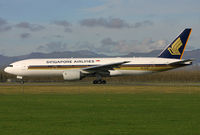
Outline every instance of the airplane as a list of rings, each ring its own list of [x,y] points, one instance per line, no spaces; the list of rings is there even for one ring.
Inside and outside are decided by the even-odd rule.
[[[63,79],[69,81],[80,80],[86,77],[96,77],[96,80],[93,81],[93,84],[106,84],[106,80],[103,80],[102,77],[121,76],[126,76],[131,75],[133,76],[153,73],[166,71],[177,68],[190,65],[192,64],[192,59],[185,59],[187,60],[182,59],[183,54],[192,30],[191,28],[186,28],[181,34],[176,37],[174,41],[170,44],[156,57],[132,57],[124,58],[126,57],[106,58],[68,58],[46,59],[30,59],[18,61],[11,64],[3,70],[6,72],[17,76],[17,79],[21,79],[24,84],[23,77],[30,76],[28,77],[37,76],[63,76]]]

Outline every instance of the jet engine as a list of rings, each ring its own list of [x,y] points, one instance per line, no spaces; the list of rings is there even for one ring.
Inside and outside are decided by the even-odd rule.
[[[82,73],[80,72],[82,71],[74,70],[68,70],[63,72],[63,76],[64,80],[72,81],[75,80],[81,80],[83,77]]]

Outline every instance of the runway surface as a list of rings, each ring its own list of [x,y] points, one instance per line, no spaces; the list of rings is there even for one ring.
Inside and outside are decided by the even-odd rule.
[[[167,82],[163,83],[155,82],[151,83],[145,82],[121,82],[123,83],[115,82],[109,82],[106,84],[92,84],[92,82],[43,82],[41,83],[31,82],[32,83],[28,82],[23,84],[14,82],[15,83],[0,83],[0,86],[16,86],[14,85],[18,86],[22,85],[27,86],[124,86],[122,85],[127,86],[200,86],[200,82],[190,83],[173,82],[169,82],[169,83]]]

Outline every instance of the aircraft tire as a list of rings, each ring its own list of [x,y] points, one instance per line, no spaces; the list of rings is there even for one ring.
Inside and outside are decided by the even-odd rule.
[[[94,79],[93,84],[97,84],[98,82],[99,81],[95,80]]]
[[[21,80],[20,83],[23,84],[25,83],[24,80]]]
[[[95,80],[94,79],[93,84],[106,84],[106,81],[104,80]]]
[[[102,79],[101,84],[106,84],[106,82],[107,81],[103,80]]]

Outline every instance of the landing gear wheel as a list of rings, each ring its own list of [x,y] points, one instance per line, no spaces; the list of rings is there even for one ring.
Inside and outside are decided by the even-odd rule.
[[[102,79],[101,84],[106,84],[106,82],[107,81],[103,80]]]
[[[99,79],[97,84],[102,84],[102,81],[100,80]]]
[[[99,81],[95,80],[94,79],[93,84],[97,84],[98,82]]]
[[[23,84],[25,83],[24,80],[21,80],[20,83]]]
[[[106,81],[104,80],[95,80],[94,79],[93,84],[106,84]]]

